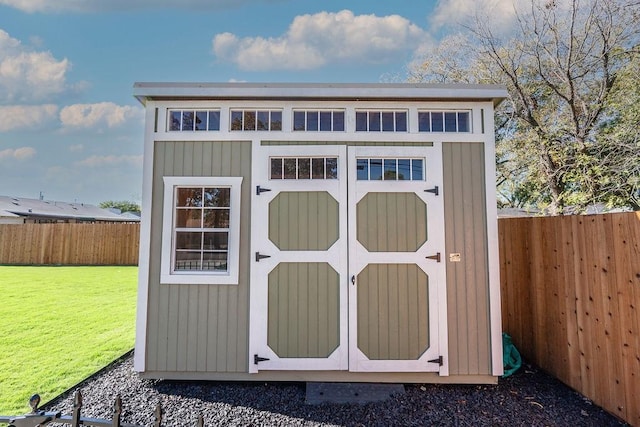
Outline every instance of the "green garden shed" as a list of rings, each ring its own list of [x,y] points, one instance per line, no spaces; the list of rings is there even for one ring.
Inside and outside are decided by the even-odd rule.
[[[494,107],[508,95],[504,87],[483,85],[370,84],[135,83],[134,94],[145,108],[144,167],[135,368],[145,378],[216,380],[475,383],[495,383],[503,371],[502,358],[495,175]]]

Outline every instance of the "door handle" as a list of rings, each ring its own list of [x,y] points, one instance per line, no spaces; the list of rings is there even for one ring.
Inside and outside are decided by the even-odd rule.
[[[355,275],[352,275],[351,280],[352,285],[355,285],[356,280]]]

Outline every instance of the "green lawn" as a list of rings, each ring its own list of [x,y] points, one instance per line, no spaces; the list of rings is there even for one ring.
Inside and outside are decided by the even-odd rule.
[[[27,412],[29,408],[27,402],[32,393],[39,393],[44,403],[101,368],[132,348],[134,343],[137,267],[22,267],[0,266],[0,415],[13,415]]]

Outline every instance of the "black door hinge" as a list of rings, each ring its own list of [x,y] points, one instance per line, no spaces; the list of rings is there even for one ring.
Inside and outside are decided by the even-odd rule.
[[[441,366],[443,365],[443,356],[440,355],[438,358],[431,360],[427,361],[430,363],[438,363],[440,367]]]
[[[271,359],[260,357],[256,354],[254,354],[254,363],[256,366],[259,362],[268,361]]]
[[[423,190],[426,192],[435,194],[437,197],[439,194],[439,187],[437,186],[433,187],[435,188]]]
[[[255,261],[258,262],[262,259],[269,258],[271,257],[268,255],[263,255],[258,252],[256,252],[255,255]]]
[[[439,252],[438,251],[435,255],[427,256],[424,258],[434,260],[439,263],[441,262],[441,253]]]
[[[258,185],[256,188],[256,195],[259,195],[264,192],[268,192],[272,190],[271,189],[263,188],[262,187]]]

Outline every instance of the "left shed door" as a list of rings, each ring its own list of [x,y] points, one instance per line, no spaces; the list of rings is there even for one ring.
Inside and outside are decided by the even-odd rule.
[[[347,197],[346,146],[261,146],[256,144],[253,153],[252,233],[250,372],[261,370],[344,370],[348,369],[347,316]]]

